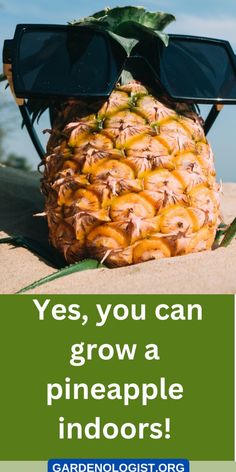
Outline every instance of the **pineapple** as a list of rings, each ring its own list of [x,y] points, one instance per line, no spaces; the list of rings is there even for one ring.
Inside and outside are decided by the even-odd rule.
[[[89,256],[105,262],[108,266],[113,267],[135,264],[149,260],[181,255],[210,249],[214,241],[219,219],[219,187],[216,182],[212,150],[205,137],[201,119],[188,105],[168,102],[164,97],[158,96],[144,84],[132,79],[117,85],[106,102],[79,100],[70,100],[58,109],[44,162],[45,168],[42,187],[46,200],[46,210],[51,242],[64,256],[70,264]],[[144,9],[126,7],[98,13],[94,21],[114,15],[118,10],[120,14],[128,11],[143,13]],[[164,25],[163,14],[155,14],[155,20]],[[142,15],[143,29],[148,29]],[[167,14],[166,23],[172,19]],[[123,23],[122,36],[125,30]]]

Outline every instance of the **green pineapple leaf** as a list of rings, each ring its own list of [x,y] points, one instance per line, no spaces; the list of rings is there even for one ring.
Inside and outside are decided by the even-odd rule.
[[[160,39],[164,42],[165,46],[169,45],[168,44],[168,35],[158,30],[151,29],[141,24],[139,24],[135,22],[129,21],[130,22],[125,22],[119,25],[119,26],[116,31],[116,34],[123,37],[132,39],[133,38],[137,40],[137,41],[150,39],[148,38],[152,37],[156,37]]]
[[[92,16],[97,19],[104,18],[102,17],[106,16],[110,9],[109,7],[106,8],[93,14]]]
[[[118,7],[111,9],[106,9],[96,13],[91,16],[77,20],[75,20],[70,24],[77,25],[86,25],[93,26],[105,30],[118,36],[138,40],[152,36],[157,36],[163,41],[165,45],[168,45],[168,36],[161,32],[169,23],[175,20],[174,16],[168,13],[158,12],[148,12],[142,7],[137,7],[128,6],[124,7]]]
[[[236,236],[236,218],[234,218],[234,219],[230,225],[228,227],[224,234],[224,236],[219,246],[220,247],[227,247]]]
[[[144,26],[153,30],[158,30],[162,31],[169,23],[175,20],[174,16],[170,14],[161,12],[149,12],[144,9],[146,8],[140,7],[127,6],[125,7],[117,7],[107,11],[107,15],[100,20],[100,21],[108,23],[110,28],[116,33],[117,28],[123,23],[130,22],[130,21]]]
[[[27,291],[38,287],[46,283],[57,279],[71,274],[77,272],[105,267],[103,264],[96,260],[92,259],[85,259],[77,263],[73,264],[72,264],[61,269],[47,276],[42,278],[27,286],[18,291],[17,293],[22,293]]]
[[[111,9],[108,8],[104,10],[98,12],[88,17],[79,19],[72,22],[72,24],[76,25],[87,24],[95,24],[103,26],[103,28],[108,29],[113,32],[117,34],[121,24],[129,22],[138,23],[136,24],[142,25],[148,29],[161,31],[170,23],[176,19],[172,14],[160,12],[151,12],[147,11],[142,7],[124,6],[126,7],[118,7]]]
[[[130,54],[133,48],[139,41],[136,39],[132,39],[120,36],[110,31],[108,31],[108,34],[120,44],[126,52],[128,56]]]

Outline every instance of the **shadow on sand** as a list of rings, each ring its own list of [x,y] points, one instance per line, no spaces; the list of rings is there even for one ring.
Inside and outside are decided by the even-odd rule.
[[[44,206],[43,197],[40,192],[40,174],[37,172],[30,172],[22,171],[6,167],[0,167],[0,231],[3,231],[12,237],[22,237],[32,242],[32,246],[37,248],[37,255],[56,268],[64,267],[66,263],[64,259],[48,242],[48,230],[46,220],[44,216],[33,216],[43,212]]]

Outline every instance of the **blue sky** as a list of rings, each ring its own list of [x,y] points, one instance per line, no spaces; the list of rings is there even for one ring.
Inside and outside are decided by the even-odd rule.
[[[119,5],[141,5],[151,11],[165,11],[176,15],[176,22],[169,25],[166,31],[176,33],[193,34],[228,39],[236,53],[236,0],[162,0],[158,1],[152,0],[129,1],[121,0],[71,0],[67,1],[61,0],[35,0],[0,0],[0,48],[2,49],[3,40],[12,37],[17,23],[54,23],[63,24],[73,19],[88,15],[107,6],[113,7]],[[208,137],[212,145],[215,156],[218,178],[224,181],[236,181],[236,148],[235,144],[236,116],[236,106],[226,106],[221,113]],[[5,141],[5,146],[8,152],[12,151],[27,156],[32,166],[36,167],[38,163],[38,157],[31,144],[26,132],[20,129],[21,120],[11,104],[9,111],[5,111],[0,114],[0,123],[7,123],[7,128],[16,130],[10,132]],[[12,102],[10,95],[1,85],[0,92],[0,111],[2,103]],[[46,125],[45,119],[39,126],[40,135]],[[202,109],[203,116],[207,110]]]

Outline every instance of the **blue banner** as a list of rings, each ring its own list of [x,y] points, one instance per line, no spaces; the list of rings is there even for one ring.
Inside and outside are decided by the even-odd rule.
[[[48,460],[48,472],[189,472],[189,461],[185,459],[58,459]]]

